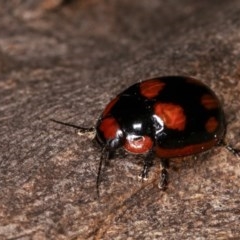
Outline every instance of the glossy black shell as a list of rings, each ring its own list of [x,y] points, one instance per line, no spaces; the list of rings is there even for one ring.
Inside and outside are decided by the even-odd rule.
[[[203,83],[193,78],[177,76],[168,76],[148,80],[134,84],[121,93],[108,104],[99,119],[96,126],[97,134],[97,139],[101,144],[106,145],[111,149],[122,147],[131,152],[136,153],[143,153],[152,149],[161,157],[174,157],[188,155],[207,150],[221,141],[225,133],[225,125],[224,114],[218,99],[214,92]],[[133,151],[129,147],[129,138],[136,143],[141,137],[146,139],[138,147],[145,147],[144,151]]]

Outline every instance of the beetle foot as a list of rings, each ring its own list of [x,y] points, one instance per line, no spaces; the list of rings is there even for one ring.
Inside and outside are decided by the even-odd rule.
[[[239,157],[240,157],[240,149],[233,148],[232,146],[228,145],[225,146],[227,150],[233,154],[234,156]]]
[[[235,156],[239,158],[240,158],[240,149],[235,148],[231,146],[232,145],[226,143],[226,142],[222,140],[223,141],[220,141],[218,145],[221,146],[225,147],[227,150]]]
[[[160,180],[158,186],[160,190],[165,191],[167,189],[168,183],[168,170],[167,172],[166,168],[163,168],[161,172],[161,175]]]
[[[142,171],[139,175],[139,179],[142,181],[144,181],[148,180],[148,174],[150,169],[153,164],[153,159],[154,155],[152,149],[147,155],[144,160],[144,163]]]
[[[169,163],[168,159],[161,159],[160,165],[162,169],[161,171],[160,180],[158,186],[162,191],[165,191],[167,188],[168,184],[168,180],[169,178],[167,168],[169,167]]]
[[[142,181],[144,181],[148,180],[148,169],[144,168],[140,174],[138,175],[138,179]]]

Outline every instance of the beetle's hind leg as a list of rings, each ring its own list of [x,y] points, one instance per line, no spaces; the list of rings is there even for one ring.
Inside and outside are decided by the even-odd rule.
[[[224,141],[223,140],[219,142],[218,145],[221,146],[225,147],[225,148],[235,156],[239,158],[240,158],[240,149],[237,149],[228,144]]]
[[[140,174],[139,175],[139,179],[142,180],[147,180],[148,178],[148,174],[150,169],[153,164],[153,160],[154,156],[152,149],[146,156],[144,160],[143,168]]]
[[[230,152],[237,157],[239,157],[240,159],[240,149],[233,148],[231,145],[225,145],[224,147]]]
[[[160,180],[158,186],[161,190],[165,191],[167,188],[168,184],[168,180],[169,178],[167,169],[169,166],[169,160],[167,159],[161,159],[161,160],[160,164],[162,169],[161,170]]]

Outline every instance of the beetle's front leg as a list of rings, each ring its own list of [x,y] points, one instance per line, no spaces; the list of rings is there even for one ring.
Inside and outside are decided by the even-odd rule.
[[[162,169],[161,172],[160,180],[158,186],[161,190],[165,191],[167,189],[168,183],[168,173],[167,169],[169,166],[169,160],[167,159],[161,159],[161,160],[160,164]]]
[[[153,165],[153,161],[154,155],[152,149],[147,155],[144,160],[143,168],[140,174],[139,173],[139,178],[142,180],[146,180],[148,179],[148,175],[150,167]]]

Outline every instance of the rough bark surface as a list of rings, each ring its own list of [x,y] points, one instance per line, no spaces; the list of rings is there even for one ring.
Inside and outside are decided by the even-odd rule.
[[[97,200],[95,185],[100,152],[92,143],[88,136],[78,136],[73,129],[50,122],[50,118],[85,126],[93,126],[107,102],[126,87],[145,78],[164,75],[183,75],[196,77],[210,86],[220,98],[223,104],[228,124],[226,139],[231,144],[240,148],[240,102],[240,4],[238,0],[227,1],[223,0],[204,1],[185,0],[177,1],[141,0],[118,0],[60,1],[13,0],[0,2],[0,200],[0,239],[201,239],[240,239],[240,160],[222,148],[216,148],[209,152],[193,157],[172,160],[170,164],[170,183],[167,192],[160,192],[157,186],[160,169],[157,158],[147,182],[142,183],[136,180],[142,165],[142,157],[119,154],[104,171],[100,189],[101,197]]]

